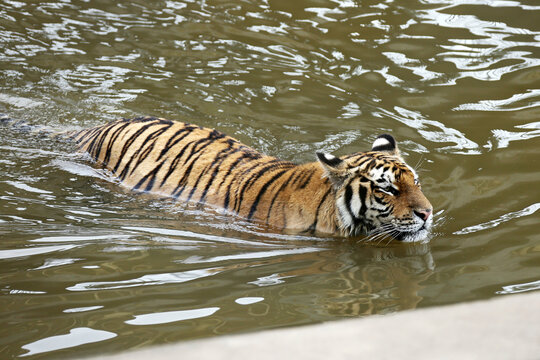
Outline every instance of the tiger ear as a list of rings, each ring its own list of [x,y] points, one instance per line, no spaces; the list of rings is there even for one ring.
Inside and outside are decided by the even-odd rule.
[[[339,186],[343,181],[346,177],[347,173],[347,167],[345,162],[339,158],[327,153],[316,152],[317,157],[325,172],[325,174],[332,182],[335,186]]]
[[[387,134],[382,134],[377,137],[374,142],[372,147],[372,151],[385,152],[395,156],[400,157],[400,152],[398,148],[397,144],[395,140],[391,135]]]

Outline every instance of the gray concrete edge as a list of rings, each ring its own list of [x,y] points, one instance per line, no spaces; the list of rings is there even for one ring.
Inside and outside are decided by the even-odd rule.
[[[271,359],[323,359],[327,360],[354,359],[494,359],[540,359],[540,290],[533,293],[506,295],[489,300],[401,312],[388,315],[330,322],[321,324],[272,330],[236,335],[230,335],[153,347],[110,355],[103,355],[91,358],[104,360],[189,359],[252,359],[262,360]]]

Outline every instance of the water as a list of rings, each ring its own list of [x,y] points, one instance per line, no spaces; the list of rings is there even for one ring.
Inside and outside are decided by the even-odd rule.
[[[394,244],[367,245],[354,240],[272,233],[251,224],[169,200],[131,193],[64,144],[4,129],[0,133],[0,357],[61,358],[99,354],[176,341],[289,326],[491,298],[540,289],[539,181],[540,177],[540,8],[535,1],[305,1],[82,1],[37,2],[3,0],[0,4],[0,113],[62,130],[92,126],[120,117],[148,115],[184,120],[219,129],[266,153],[297,162],[312,161],[319,150],[341,155],[367,149],[378,134],[388,132],[394,134],[410,164],[419,168],[424,190],[436,210],[434,236],[429,244]]]

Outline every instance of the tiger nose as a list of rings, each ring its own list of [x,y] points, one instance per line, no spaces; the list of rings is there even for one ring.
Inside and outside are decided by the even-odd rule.
[[[422,220],[427,221],[427,220],[431,214],[432,213],[432,209],[421,209],[419,210],[414,210],[415,215],[416,215],[422,219]]]

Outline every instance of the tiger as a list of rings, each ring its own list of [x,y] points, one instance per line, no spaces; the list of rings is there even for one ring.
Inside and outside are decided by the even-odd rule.
[[[189,123],[153,117],[140,117],[131,119],[120,119],[103,125],[74,132],[69,135],[80,152],[89,154],[98,166],[109,170],[123,185],[135,191],[157,194],[183,201],[209,205],[235,216],[282,230],[326,234],[347,237],[367,235],[367,239],[388,238],[406,242],[423,241],[428,237],[433,220],[433,207],[423,193],[417,173],[403,159],[393,136],[384,133],[376,138],[370,151],[338,157],[324,152],[316,152],[316,161],[302,164],[297,164],[264,154],[217,130],[203,127]]]

